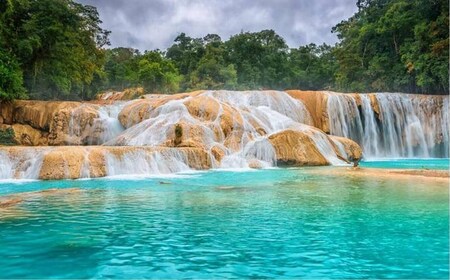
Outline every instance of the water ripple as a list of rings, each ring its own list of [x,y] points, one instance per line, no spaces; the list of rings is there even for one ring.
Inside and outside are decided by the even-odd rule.
[[[405,183],[374,180],[357,180],[343,177],[327,178],[310,175],[301,168],[248,173],[240,172],[226,179],[222,178],[218,172],[204,173],[194,178],[173,178],[170,187],[160,185],[157,180],[138,181],[114,180],[64,181],[57,183],[60,188],[81,187],[84,191],[75,195],[57,195],[29,200],[0,212],[0,275],[4,278],[272,278],[440,278],[448,276],[449,246],[448,188],[435,186],[431,192],[423,182]],[[45,182],[31,182],[22,186],[27,192],[56,186]]]

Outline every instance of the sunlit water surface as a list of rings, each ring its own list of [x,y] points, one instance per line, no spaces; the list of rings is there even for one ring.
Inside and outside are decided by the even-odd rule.
[[[448,187],[445,183],[411,180],[387,181],[383,179],[314,175],[310,171],[315,168],[300,168],[237,172],[211,171],[163,178],[131,179],[105,179],[72,181],[7,183],[0,184],[0,195],[54,188],[82,188],[83,192],[34,198],[0,211],[0,278],[213,278],[246,277],[261,278],[447,278],[449,271],[449,216]]]

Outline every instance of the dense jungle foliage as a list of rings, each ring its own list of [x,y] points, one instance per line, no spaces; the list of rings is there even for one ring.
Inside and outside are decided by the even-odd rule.
[[[282,37],[271,30],[256,32],[241,32],[224,41],[217,34],[209,34],[202,38],[192,38],[181,32],[167,50],[151,50],[142,52],[131,48],[107,48],[109,31],[102,29],[99,15],[95,7],[79,4],[71,0],[2,0],[0,4],[0,99],[7,100],[29,97],[35,99],[90,99],[98,92],[106,90],[121,90],[129,87],[142,86],[148,93],[170,93],[199,89],[304,89],[317,90],[324,89],[348,92],[365,92],[382,91],[439,94],[448,94],[449,75],[448,71],[449,55],[449,5],[447,0],[357,0],[358,12],[350,18],[339,23],[331,30],[338,35],[339,42],[335,46],[310,44],[291,49]]]

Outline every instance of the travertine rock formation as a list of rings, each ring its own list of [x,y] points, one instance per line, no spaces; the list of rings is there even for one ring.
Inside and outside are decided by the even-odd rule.
[[[262,168],[277,165],[301,166],[352,163],[357,165],[363,155],[363,149],[365,155],[404,156],[414,155],[419,151],[424,157],[448,153],[448,97],[436,97],[380,93],[376,94],[345,94],[322,91],[199,91],[170,95],[141,95],[140,99],[124,102],[110,100],[126,98],[113,95],[92,103],[84,102],[26,101],[0,102],[0,130],[13,128],[16,143],[23,146],[61,146],[57,147],[0,147],[0,178],[32,178],[51,179],[93,177],[100,177],[109,175],[169,173],[195,169],[222,168]],[[77,145],[70,148],[64,145]]]
[[[277,157],[277,161],[279,165],[298,166],[309,166],[328,165],[329,163],[325,157],[320,152],[317,148],[313,140],[306,133],[298,131],[288,130],[269,136],[269,140],[275,149]]]

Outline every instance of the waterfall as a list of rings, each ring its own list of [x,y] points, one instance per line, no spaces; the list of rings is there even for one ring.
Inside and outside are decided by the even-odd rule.
[[[106,160],[106,168],[108,176],[139,174],[144,175],[152,174],[156,175],[182,172],[192,170],[189,166],[189,160],[186,154],[176,149],[168,149],[170,150],[157,151],[149,153],[144,150],[140,150],[128,152],[119,156],[115,155],[111,153],[107,153],[105,160]]]
[[[393,157],[449,157],[449,96],[426,96],[409,94],[391,93],[361,94],[348,94],[328,93],[327,111],[329,119],[330,134],[350,138],[359,143],[362,147],[366,158]],[[377,108],[378,112],[373,108]]]
[[[274,148],[268,140],[269,136],[287,129],[291,129],[299,131],[308,131],[312,129],[312,117],[302,102],[293,98],[283,91],[244,91],[240,92],[228,91],[207,91],[198,95],[179,99],[173,99],[155,108],[150,107],[143,120],[127,129],[113,140],[109,141],[105,145],[151,146],[156,147],[168,144],[168,139],[173,139],[174,127],[178,125],[183,132],[183,139],[194,143],[190,143],[208,150],[212,159],[212,149],[218,149],[223,152],[223,156],[219,164],[213,160],[213,167],[220,168],[229,168],[268,167],[276,165],[276,156]],[[332,163],[343,163],[336,156],[331,142],[324,134],[319,132],[309,134],[324,156]],[[156,169],[143,163],[143,168],[150,170]],[[132,111],[129,115],[136,115]]]
[[[41,149],[37,150],[33,148],[23,148],[19,151],[0,151],[0,179],[38,179],[44,157],[47,149]]]
[[[326,109],[309,100],[297,99],[282,91],[205,91],[186,94],[170,95],[149,99],[142,99],[105,105],[86,103],[67,106],[58,111],[57,128],[68,144],[89,145],[93,146],[47,147],[0,147],[0,179],[38,179],[84,178],[133,174],[164,174],[211,168],[233,169],[274,167],[279,163],[307,164],[311,163],[341,165],[347,160],[360,159],[360,153],[353,158],[356,144],[349,140],[328,136],[321,130],[312,126],[318,118],[330,134],[353,139],[361,145],[366,158],[390,157],[449,157],[449,96],[431,96],[391,93],[359,94],[343,94],[331,92],[318,92],[313,100],[326,101]]]
[[[114,138],[121,133],[124,129],[118,120],[118,116],[121,110],[124,106],[126,102],[115,102],[114,104],[101,106],[99,110],[98,109],[99,117],[94,120],[93,131],[98,130],[102,131],[101,135],[97,141],[92,140],[87,144],[92,145],[99,145],[105,143],[110,140]]]

